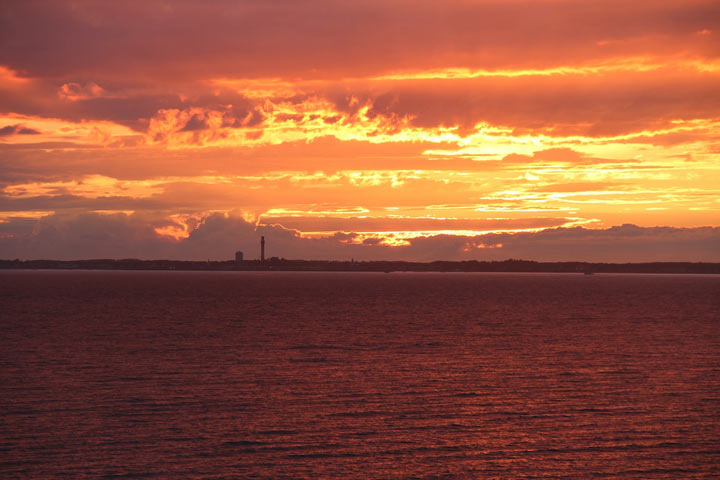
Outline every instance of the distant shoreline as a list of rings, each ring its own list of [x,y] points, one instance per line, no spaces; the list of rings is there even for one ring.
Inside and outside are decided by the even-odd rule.
[[[120,270],[199,271],[289,271],[364,272],[456,272],[579,273],[583,274],[608,273],[710,274],[720,274],[720,263],[690,262],[603,263],[585,262],[540,262],[525,260],[485,261],[444,261],[422,262],[386,261],[325,261],[291,260],[272,258],[264,261],[252,260],[237,262],[232,260],[224,261],[141,260],[135,259],[101,259],[68,261],[54,260],[0,260],[0,270],[33,270],[40,269],[63,270]]]

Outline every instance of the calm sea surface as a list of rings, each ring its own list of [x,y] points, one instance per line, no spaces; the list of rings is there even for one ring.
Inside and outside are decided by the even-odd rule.
[[[292,273],[264,272],[131,272],[4,271],[0,281],[0,478],[482,479],[547,478],[720,479],[720,276],[651,275]]]

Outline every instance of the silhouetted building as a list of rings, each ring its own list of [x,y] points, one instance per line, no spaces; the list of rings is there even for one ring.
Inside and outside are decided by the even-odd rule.
[[[261,261],[263,261],[264,263],[265,257],[265,241],[264,236],[261,236]]]
[[[236,251],[235,255],[235,259],[236,263],[240,263],[243,262],[244,258],[243,252],[241,251]]]

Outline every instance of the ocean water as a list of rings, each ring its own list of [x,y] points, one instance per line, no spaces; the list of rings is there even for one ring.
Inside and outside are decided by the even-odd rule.
[[[480,479],[599,478],[607,479],[720,479],[720,276],[658,275],[467,274],[204,272],[3,271],[0,282],[0,478]]]

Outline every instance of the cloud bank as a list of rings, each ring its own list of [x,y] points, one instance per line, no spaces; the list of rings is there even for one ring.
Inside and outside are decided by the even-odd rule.
[[[305,238],[297,231],[278,225],[257,225],[235,216],[216,213],[197,221],[187,238],[176,240],[156,234],[156,229],[169,226],[163,219],[123,214],[84,213],[77,215],[49,215],[38,221],[18,218],[0,224],[0,259],[49,259],[135,258],[146,259],[229,260],[240,249],[249,260],[258,257],[260,235],[266,236],[266,255],[290,259],[341,260],[398,260],[421,261],[444,260],[504,260],[509,258],[549,261],[641,262],[660,261],[720,261],[720,227],[688,228],[657,227],[645,228],[629,224],[605,229],[556,228],[533,232],[489,234],[470,236],[441,234],[411,238],[402,246],[390,246],[381,239],[360,240],[356,233],[339,232],[318,238]]]

